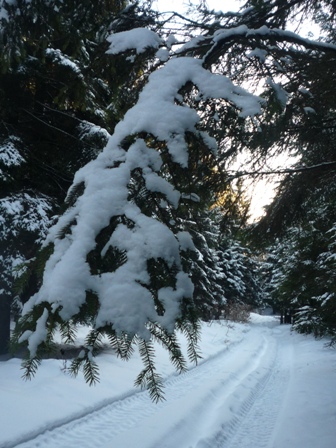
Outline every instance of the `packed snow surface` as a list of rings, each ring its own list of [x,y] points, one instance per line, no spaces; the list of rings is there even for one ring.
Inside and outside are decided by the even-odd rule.
[[[165,402],[152,403],[147,392],[133,388],[133,382],[141,367],[141,360],[136,355],[128,362],[121,361],[109,350],[97,357],[101,372],[101,382],[94,387],[87,386],[81,377],[75,379],[65,374],[65,361],[52,359],[44,361],[33,381],[25,382],[20,379],[20,359],[11,359],[0,363],[0,448],[66,447],[97,448],[274,448],[334,448],[336,437],[336,351],[325,346],[325,342],[291,332],[288,325],[279,325],[278,318],[253,314],[248,324],[222,322],[203,325],[201,345],[203,360],[197,367],[191,366],[185,374],[176,376],[164,350],[157,347],[157,367],[165,378]]]

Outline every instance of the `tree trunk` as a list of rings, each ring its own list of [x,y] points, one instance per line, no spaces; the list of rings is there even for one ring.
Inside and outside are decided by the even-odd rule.
[[[10,329],[10,297],[5,295],[0,295],[0,355],[7,354],[9,351]]]

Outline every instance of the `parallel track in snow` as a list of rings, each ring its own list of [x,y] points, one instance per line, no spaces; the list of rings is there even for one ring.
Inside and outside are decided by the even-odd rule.
[[[293,355],[293,346],[289,344],[284,344],[282,340],[281,343],[276,345],[276,354],[274,362],[255,388],[253,392],[241,407],[239,417],[228,431],[225,425],[221,426],[215,434],[200,441],[195,445],[195,448],[266,448],[273,447],[273,438],[277,424],[278,417],[286,400],[287,391],[291,375],[291,370]]]
[[[261,448],[266,447],[272,435],[271,430],[275,425],[277,413],[281,406],[281,394],[285,389],[290,374],[281,368],[283,354],[271,329],[265,328],[264,333],[252,329],[242,341],[182,375],[171,377],[165,381],[165,394],[166,400],[157,404],[151,403],[147,392],[138,392],[103,407],[82,417],[47,431],[21,443],[7,448],[94,448],[197,448]],[[258,441],[247,440],[250,425],[264,423],[260,430],[268,428]],[[258,428],[252,432],[258,434]]]

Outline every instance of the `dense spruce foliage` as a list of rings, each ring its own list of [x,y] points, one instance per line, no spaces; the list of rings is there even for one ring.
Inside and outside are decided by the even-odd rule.
[[[336,63],[334,52],[318,53],[311,51],[302,58],[293,59],[293,66],[297,73],[295,82],[285,89],[290,95],[284,112],[279,118],[278,127],[287,139],[281,139],[281,143],[296,159],[295,163],[284,175],[279,184],[276,195],[265,216],[255,228],[255,235],[261,244],[260,237],[264,239],[263,244],[270,262],[267,277],[269,298],[276,310],[288,315],[288,322],[293,323],[293,327],[300,332],[313,334],[317,337],[330,336],[332,344],[336,342],[335,251],[335,199],[336,162],[335,139],[336,135],[335,92],[334,88]],[[315,12],[311,17],[321,28],[321,41],[331,44],[335,43],[335,2],[297,2],[298,11],[302,8],[306,13]]]
[[[8,351],[9,331],[9,313],[17,292],[23,302],[36,290],[37,280],[32,275],[27,284],[21,281],[15,293],[13,283],[24,262],[30,260],[33,264],[38,246],[45,236],[53,215],[58,212],[77,169],[96,156],[106,144],[109,134],[119,117],[118,107],[110,108],[113,96],[118,94],[118,88],[125,73],[121,67],[116,75],[115,61],[105,55],[107,47],[106,37],[113,18],[123,5],[120,1],[99,1],[94,3],[85,1],[0,1],[0,98],[0,273],[0,353]]]

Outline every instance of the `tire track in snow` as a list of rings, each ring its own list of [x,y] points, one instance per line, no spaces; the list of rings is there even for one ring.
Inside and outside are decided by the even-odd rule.
[[[151,403],[147,392],[139,392],[106,406],[81,418],[44,433],[31,440],[15,446],[19,448],[70,448],[79,446],[83,448],[116,447],[128,448],[157,446],[170,448],[195,446],[204,434],[215,433],[214,437],[200,442],[197,447],[216,447],[234,434],[243,418],[251,408],[258,394],[264,387],[274,369],[276,355],[272,336],[261,337],[259,332],[251,331],[246,339],[231,349],[225,351],[184,374],[172,377],[165,381],[166,401],[155,404]],[[218,444],[208,445],[210,440],[214,441]],[[221,419],[218,432],[218,415]]]
[[[258,448],[267,448],[273,446],[272,439],[276,426],[277,418],[281,410],[286,394],[290,379],[293,354],[293,346],[290,345],[282,346],[275,367],[265,388],[260,396],[258,396],[246,418],[233,439],[227,448],[254,448],[258,445]]]
[[[207,415],[207,421],[194,439],[184,443],[175,436],[166,444],[157,444],[156,446],[171,448],[179,447],[188,448],[226,448],[228,443],[233,437],[240,427],[240,425],[269,380],[271,375],[274,370],[277,357],[277,345],[273,337],[269,334],[270,330],[265,328],[266,337],[264,337],[265,344],[262,351],[256,358],[252,352],[249,369],[245,370],[244,375],[237,376],[237,383],[228,388],[226,383],[223,389],[219,388],[216,392],[216,403],[211,403],[202,410],[202,413]],[[252,448],[259,447],[258,443],[250,446]],[[200,420],[201,426],[203,421],[204,414]],[[242,352],[235,353],[239,356]],[[154,444],[151,448],[155,448]]]
[[[196,448],[270,448],[273,446],[272,442],[278,416],[284,403],[290,379],[293,354],[293,346],[289,344],[277,344],[277,354],[275,358],[275,363],[272,368],[255,390],[251,399],[244,408],[240,420],[231,431],[226,432],[224,426],[214,437],[201,441]]]

